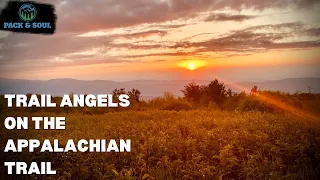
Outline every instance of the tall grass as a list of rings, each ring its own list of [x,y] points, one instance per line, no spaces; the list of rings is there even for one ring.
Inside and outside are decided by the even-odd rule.
[[[66,116],[66,130],[36,130],[32,129],[16,131],[1,129],[1,143],[2,151],[8,138],[15,138],[58,139],[63,145],[68,138],[76,140],[83,139],[132,139],[132,152],[128,153],[30,153],[8,153],[1,155],[1,161],[53,161],[53,166],[57,171],[57,175],[51,176],[27,176],[31,178],[66,179],[195,179],[316,179],[320,177],[320,132],[319,127],[304,120],[278,114],[258,113],[253,112],[247,113],[227,112],[208,110],[175,111],[153,110],[145,111],[128,111],[109,113],[98,115],[87,115],[79,113],[60,114],[52,113],[38,113],[26,114],[30,116]],[[9,114],[1,114],[1,118],[5,119]],[[0,171],[7,171],[3,167]]]

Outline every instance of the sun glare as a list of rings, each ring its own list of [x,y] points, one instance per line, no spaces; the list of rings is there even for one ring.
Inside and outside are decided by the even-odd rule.
[[[179,62],[178,66],[189,70],[192,71],[204,66],[207,64],[205,61],[195,60],[193,61],[183,61]]]
[[[195,64],[191,63],[187,65],[189,65],[189,68],[191,71],[195,69]]]

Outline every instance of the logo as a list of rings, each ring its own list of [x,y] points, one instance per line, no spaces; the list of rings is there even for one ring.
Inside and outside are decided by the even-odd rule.
[[[18,13],[20,18],[22,19],[20,20],[27,21],[25,22],[31,21],[36,17],[37,13],[37,11],[35,7],[31,4],[23,4],[19,9]]]
[[[23,1],[25,2],[15,0],[13,1],[8,1],[6,7],[3,8],[0,14],[0,30],[25,33],[44,34],[54,34],[56,27],[56,17],[54,5],[33,2],[31,1]]]

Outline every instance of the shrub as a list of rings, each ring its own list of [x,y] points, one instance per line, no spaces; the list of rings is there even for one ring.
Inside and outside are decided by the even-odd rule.
[[[163,106],[161,109],[164,110],[172,110],[176,111],[185,110],[190,110],[192,109],[192,105],[189,103],[185,101],[181,101],[175,100],[174,101],[168,102],[164,105]]]

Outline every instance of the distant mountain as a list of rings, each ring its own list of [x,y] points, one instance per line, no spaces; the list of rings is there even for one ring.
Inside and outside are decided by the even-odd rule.
[[[0,94],[13,93],[17,94],[34,93],[58,95],[69,94],[67,93],[73,92],[77,94],[95,94],[110,93],[117,88],[124,88],[128,90],[135,88],[139,89],[142,93],[143,97],[147,99],[158,96],[160,96],[166,91],[171,92],[178,96],[182,95],[181,91],[185,85],[191,82],[187,80],[139,80],[120,82],[105,80],[94,80],[90,81],[70,79],[56,79],[44,81],[38,80],[24,80],[0,78]],[[256,85],[261,90],[276,90],[293,93],[299,91],[304,92],[308,92],[310,86],[313,92],[320,92],[320,77],[312,77],[308,78],[290,78],[281,80],[277,80],[260,82],[243,82],[230,84],[226,84],[226,88],[230,88],[235,92],[239,92],[244,90],[248,91],[252,87]],[[200,85],[204,85],[209,83],[209,80],[195,80],[194,82]]]

